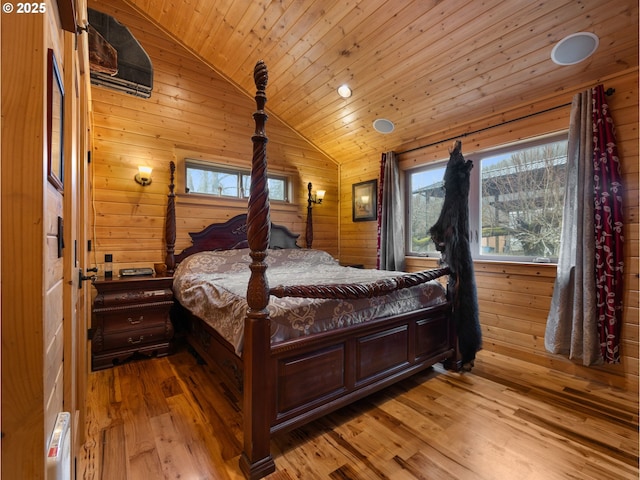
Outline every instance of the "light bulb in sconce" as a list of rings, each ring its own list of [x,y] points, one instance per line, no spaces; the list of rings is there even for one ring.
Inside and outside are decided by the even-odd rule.
[[[313,203],[314,204],[321,204],[324,198],[326,191],[324,190],[317,190],[315,194],[312,194],[312,184],[313,183],[309,182],[307,188],[308,186],[308,208],[310,209]]]
[[[143,186],[147,186],[147,185],[151,184],[152,180],[151,176],[152,168],[147,166],[140,165],[138,168],[138,172],[134,177],[136,182]]]

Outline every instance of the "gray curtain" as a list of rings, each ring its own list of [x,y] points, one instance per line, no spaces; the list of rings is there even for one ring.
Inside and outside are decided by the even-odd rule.
[[[403,199],[400,186],[400,175],[397,156],[394,152],[383,153],[380,183],[381,191],[379,229],[379,269],[386,270],[403,271],[405,264],[404,218]]]
[[[584,365],[602,364],[596,315],[594,219],[593,184],[593,160],[592,91],[588,90],[574,96],[571,109],[567,164],[567,182],[565,194],[561,240],[556,279],[545,334],[545,347],[549,352],[567,355],[570,359],[581,359]]]

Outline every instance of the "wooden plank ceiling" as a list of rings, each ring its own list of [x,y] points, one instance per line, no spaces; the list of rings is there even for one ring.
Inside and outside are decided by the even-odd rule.
[[[423,135],[455,130],[458,125],[521,106],[575,86],[590,86],[608,75],[638,66],[638,2],[630,0],[572,0],[510,1],[446,0],[125,0],[132,6],[201,58],[215,70],[252,97],[256,92],[251,72],[257,60],[263,59],[269,68],[268,110],[339,163],[419,145]],[[566,36],[583,30],[599,36],[599,49],[584,62],[570,66],[558,66],[549,59],[554,44]],[[393,121],[396,130],[389,134],[377,133],[372,124],[377,117]],[[353,95],[347,100],[338,97],[336,89],[345,82],[353,89]]]

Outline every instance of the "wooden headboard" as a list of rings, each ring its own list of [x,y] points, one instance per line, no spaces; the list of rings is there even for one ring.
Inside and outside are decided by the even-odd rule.
[[[234,217],[223,223],[212,224],[199,232],[189,233],[193,244],[174,257],[177,263],[189,256],[202,251],[223,250],[248,248],[247,231],[247,214],[242,214]],[[269,248],[300,248],[297,244],[298,234],[294,234],[285,226],[278,225],[271,223]]]

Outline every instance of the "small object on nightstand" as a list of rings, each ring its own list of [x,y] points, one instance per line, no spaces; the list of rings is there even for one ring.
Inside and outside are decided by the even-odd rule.
[[[122,277],[149,276],[153,275],[154,271],[150,268],[128,268],[124,269],[120,269],[119,274]]]
[[[104,267],[104,274],[105,278],[112,278],[113,265],[112,264],[113,258],[112,254],[105,254]]]
[[[154,268],[156,275],[157,276],[161,277],[162,276],[166,276],[167,272],[167,267],[165,263],[154,263]]]
[[[92,369],[97,370],[110,367],[127,359],[136,353],[161,356],[167,355],[170,351],[174,331],[169,313],[173,304],[172,277],[127,276],[123,277],[98,279],[93,284],[98,292],[93,302],[92,328]]]

